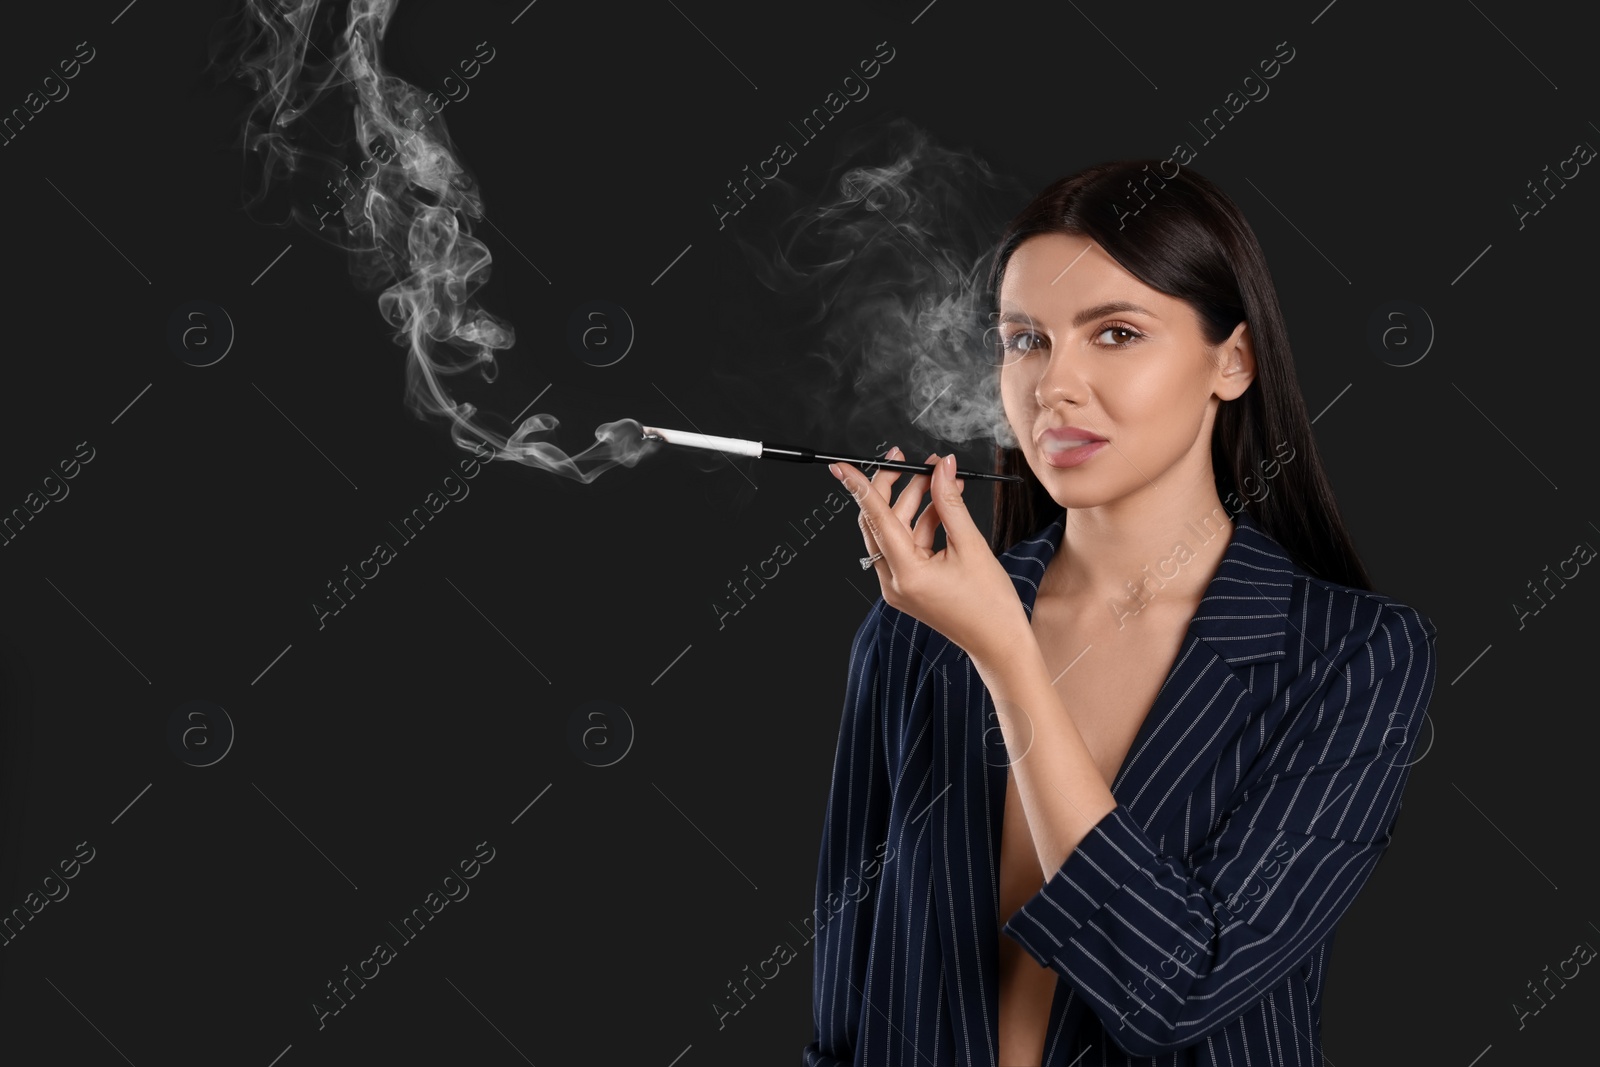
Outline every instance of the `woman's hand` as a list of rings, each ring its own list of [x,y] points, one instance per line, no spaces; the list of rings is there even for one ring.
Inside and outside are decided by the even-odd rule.
[[[998,660],[1019,641],[1033,639],[1027,616],[1011,579],[971,517],[962,498],[963,481],[955,476],[955,456],[937,462],[933,475],[914,474],[892,505],[889,491],[902,472],[880,468],[869,481],[855,466],[842,462],[829,465],[859,505],[859,522],[869,554],[883,553],[874,564],[886,604],[919,619],[967,652],[974,661],[986,663]],[[946,533],[946,548],[933,552],[935,531],[942,524]],[[924,491],[930,494],[933,502],[918,515]],[[898,448],[893,448],[886,458],[904,459]],[[933,463],[940,458],[934,453],[923,462]]]

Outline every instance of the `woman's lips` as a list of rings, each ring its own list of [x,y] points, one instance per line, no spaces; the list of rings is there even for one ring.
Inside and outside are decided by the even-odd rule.
[[[1083,463],[1102,450],[1109,442],[1102,439],[1085,440],[1061,437],[1052,439],[1048,434],[1043,443],[1043,452],[1046,463],[1053,467],[1060,468],[1074,467]]]

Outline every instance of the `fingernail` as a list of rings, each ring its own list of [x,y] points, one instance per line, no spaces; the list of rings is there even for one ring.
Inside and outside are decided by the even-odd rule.
[[[893,446],[887,454],[887,458],[895,460],[900,460],[904,459],[903,451],[897,446]]]
[[[843,478],[843,473],[837,464],[829,463],[828,468],[835,478],[842,480]]]
[[[946,472],[953,475],[956,468],[956,457],[954,453],[950,453],[944,460]]]

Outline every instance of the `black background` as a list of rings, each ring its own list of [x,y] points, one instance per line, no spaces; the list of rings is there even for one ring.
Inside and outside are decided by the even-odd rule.
[[[794,1064],[810,1034],[810,947],[720,1030],[712,1004],[808,915],[851,634],[878,590],[847,511],[720,631],[711,602],[834,488],[825,468],[662,455],[585,484],[497,462],[321,630],[310,605],[465,455],[403,406],[402,351],[338,249],[242,212],[244,88],[207,70],[207,40],[229,5],[109,1],[29,7],[0,40],[0,107],[8,112],[84,39],[96,58],[5,148],[8,350],[0,505],[8,514],[85,440],[96,456],[0,553],[5,714],[0,906],[8,913],[84,840],[96,856],[0,953],[0,1029],[10,1062],[296,1064],[358,1062]],[[1593,470],[1593,242],[1600,180],[1586,169],[1519,230],[1512,202],[1581,140],[1599,144],[1591,40],[1564,5],[1457,4],[981,5],[957,1],[753,7],[699,0],[625,6],[405,0],[387,40],[391,68],[430,88],[483,40],[497,55],[444,118],[487,203],[494,277],[480,299],[519,334],[481,403],[507,420],[540,392],[569,452],[611,418],[868,450],[897,427],[829,423],[786,374],[777,324],[709,204],[883,40],[896,58],[783,175],[817,194],[849,129],[897,115],[984,159],[1027,192],[1099,159],[1162,155],[1284,40],[1296,58],[1192,164],[1237,200],[1261,238],[1278,284],[1319,449],[1377,587],[1436,620],[1440,661],[1427,753],[1414,768],[1395,845],[1340,926],[1324,1008],[1326,1057],[1336,1064],[1545,1063],[1587,1048],[1600,986],[1588,967],[1520,1030],[1512,1004],[1541,970],[1600,940],[1593,844],[1594,698],[1586,681],[1599,581],[1586,569],[1519,630],[1514,603],[1582,541],[1600,545]],[[470,889],[320,1031],[310,1004],[484,840],[496,851]],[[626,308],[638,337],[621,363],[590,367],[565,342],[573,309],[599,298]],[[1371,312],[1397,298],[1425,307],[1438,337],[1420,364],[1391,367],[1365,341]],[[186,366],[165,341],[169,316],[191,299],[225,307],[238,335],[224,361]],[[224,707],[238,734],[223,761],[185,766],[166,741],[172,711],[196,698]],[[574,711],[597,699],[624,707],[637,736],[615,766],[591,767],[567,740]],[[756,243],[777,221],[759,201],[728,227]],[[895,438],[914,457],[949,447],[913,435]],[[969,483],[969,506],[986,519],[989,491]]]

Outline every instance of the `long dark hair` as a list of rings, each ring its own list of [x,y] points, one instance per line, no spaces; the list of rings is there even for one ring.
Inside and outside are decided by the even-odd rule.
[[[1207,344],[1220,345],[1241,321],[1248,322],[1256,366],[1255,379],[1238,398],[1220,404],[1213,427],[1211,455],[1218,491],[1231,515],[1243,510],[1296,561],[1315,577],[1368,591],[1372,586],[1345,527],[1317,452],[1296,376],[1278,298],[1260,244],[1237,206],[1214,184],[1187,167],[1168,178],[1160,160],[1132,160],[1097,164],[1052,183],[1010,222],[994,255],[987,282],[991,308],[997,308],[1001,283],[1011,255],[1024,240],[1040,234],[1068,234],[1092,239],[1133,276],[1152,288],[1188,303],[1198,313]],[[996,483],[991,545],[998,554],[1036,531],[1062,510],[1033,473],[1020,449],[996,446],[996,472],[1022,475],[1024,483]],[[1258,499],[1240,488],[1264,481],[1257,460],[1271,469],[1270,489]],[[1270,457],[1287,444],[1291,461],[1273,465]]]

